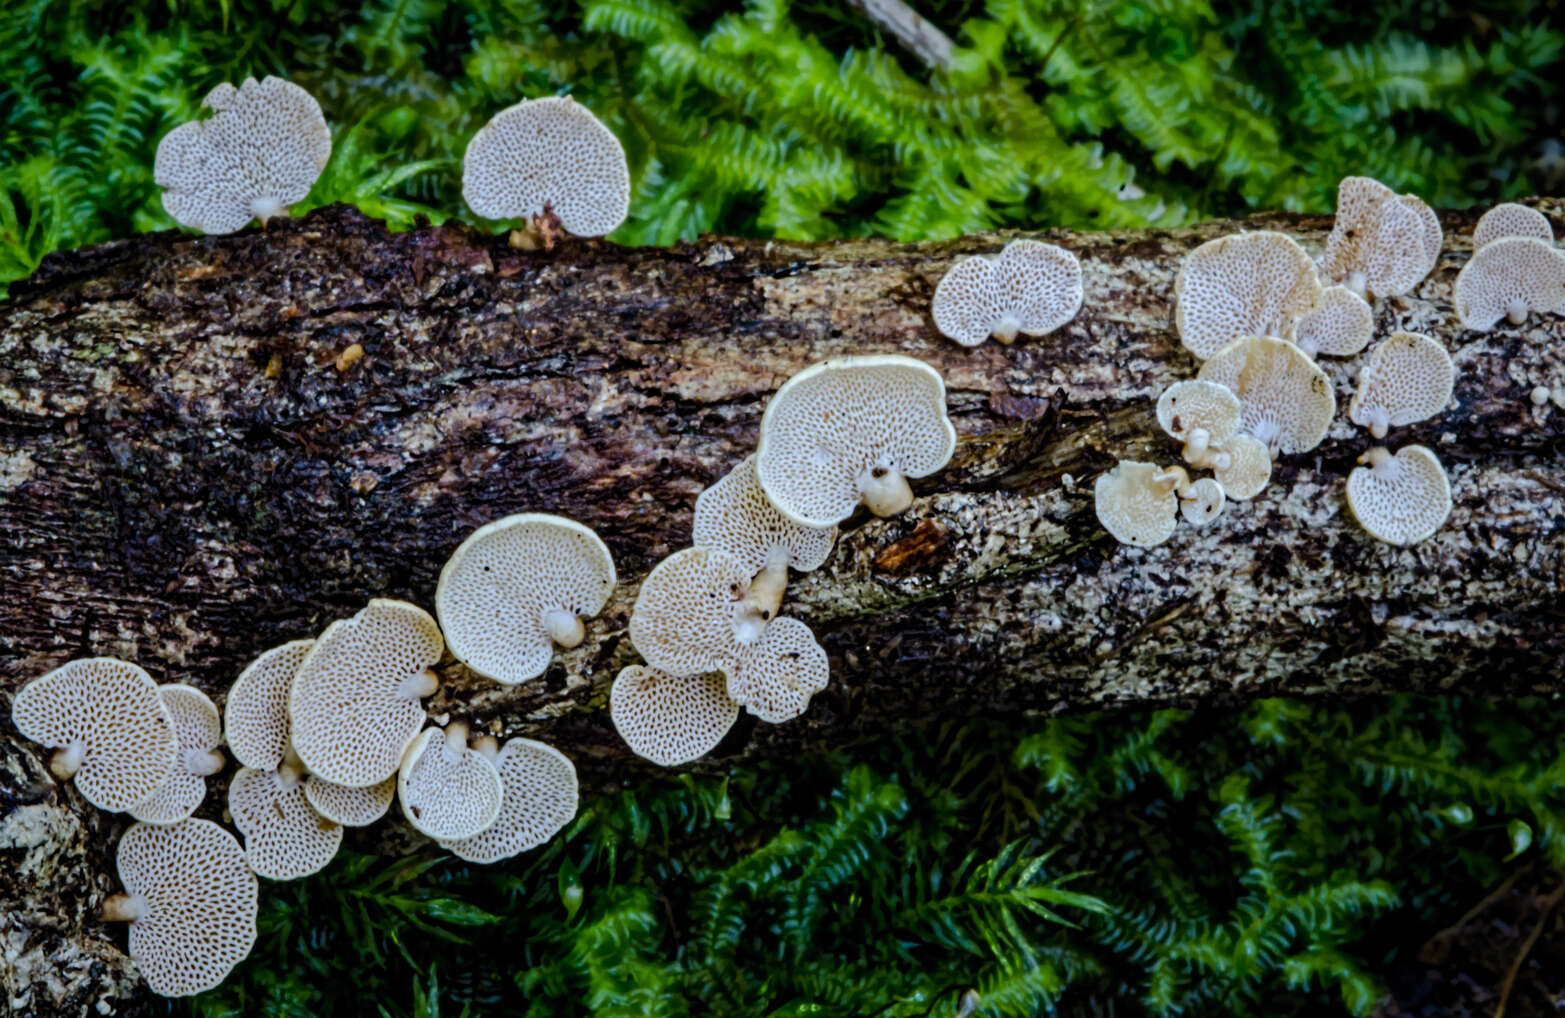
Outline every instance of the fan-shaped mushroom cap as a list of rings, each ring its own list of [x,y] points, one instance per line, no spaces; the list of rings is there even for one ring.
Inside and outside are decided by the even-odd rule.
[[[629,638],[638,652],[653,667],[681,676],[730,668],[743,655],[743,648],[759,639],[766,624],[742,611],[752,574],[740,560],[725,552],[707,547],[680,550],[659,563],[643,581],[629,621]]]
[[[618,580],[609,550],[591,529],[561,516],[528,513],[508,516],[478,528],[461,543],[443,568],[436,592],[436,612],[451,652],[478,673],[505,684],[520,683],[544,673],[553,657],[555,644],[571,648],[580,644],[585,633],[580,619],[598,614]]]
[[[126,812],[153,795],[171,775],[178,759],[179,742],[168,711],[152,678],[136,665],[108,657],[74,660],[28,683],[15,695],[11,718],[23,736],[56,750],[50,768],[60,780],[73,779],[82,796],[99,809]]]
[[[288,698],[294,678],[314,643],[314,639],[300,639],[266,650],[246,667],[228,691],[224,704],[225,734],[230,750],[241,765],[262,770],[274,770],[282,764],[289,745]]]
[[[333,784],[312,775],[303,784],[305,796],[310,805],[324,818],[344,826],[368,826],[386,814],[395,796],[396,788],[396,776],[391,777],[376,785],[365,787],[352,787]]]
[[[1426,447],[1415,445],[1400,449],[1394,456],[1384,448],[1371,449],[1358,459],[1369,467],[1354,467],[1347,480],[1347,499],[1351,511],[1364,529],[1377,539],[1395,545],[1404,546],[1419,542],[1432,535],[1447,519],[1452,505],[1449,483],[1444,470],[1434,453]]]
[[[1128,460],[1118,462],[1112,470],[1101,475],[1095,485],[1095,508],[1100,523],[1118,542],[1141,547],[1153,547],[1166,541],[1174,532],[1179,507],[1173,483],[1160,479],[1163,472],[1156,464]]]
[[[737,666],[727,671],[727,696],[764,722],[781,723],[803,714],[812,695],[824,689],[829,682],[829,665],[826,654],[816,641],[807,625],[792,618],[778,618],[767,627],[760,640],[748,650]]]
[[[575,767],[565,755],[545,743],[523,738],[513,738],[495,752],[492,738],[477,739],[477,751],[491,759],[505,790],[495,822],[478,834],[466,839],[437,839],[439,844],[465,860],[486,864],[507,858],[546,842],[577,814],[579,790]]]
[[[1450,356],[1439,342],[1422,334],[1399,331],[1372,349],[1359,375],[1357,389],[1350,403],[1349,416],[1353,423],[1369,429],[1375,438],[1384,438],[1389,426],[1403,426],[1424,420],[1442,412],[1451,398],[1454,386],[1455,369]]]
[[[603,236],[622,224],[628,212],[630,181],[625,153],[618,139],[589,110],[567,95],[526,100],[496,114],[469,142],[464,158],[463,198],[475,213],[490,220],[543,215],[546,209],[553,211],[566,231],[577,236]]]
[[[176,765],[163,785],[148,798],[130,810],[132,816],[143,822],[166,824],[185,819],[201,804],[206,792],[205,777],[222,769],[225,760],[217,748],[223,740],[218,711],[210,699],[198,689],[183,683],[158,686],[158,693],[169,713],[180,747]]]
[[[152,991],[168,997],[199,993],[219,985],[234,966],[251,952],[256,936],[259,885],[236,839],[219,825],[205,820],[187,819],[171,825],[134,824],[123,834],[117,850],[117,870],[126,893],[107,899],[103,910],[106,921],[129,921],[128,951]]]
[[[202,104],[216,112],[212,117],[183,124],[164,136],[155,153],[154,182],[164,188],[163,207],[182,225],[210,234],[232,233],[251,221],[286,214],[288,207],[304,199],[330,157],[331,136],[318,103],[307,91],[285,80],[270,76],[259,82],[249,77],[238,88],[226,83],[213,88]]]
[[[1220,384],[1198,380],[1188,380],[1171,384],[1159,398],[1156,411],[1159,424],[1169,436],[1186,443],[1186,459],[1202,460],[1209,446],[1220,446],[1228,441],[1237,433],[1241,418],[1240,402],[1233,392]]]
[[[1546,242],[1533,237],[1501,237],[1477,249],[1458,275],[1454,290],[1454,304],[1464,327],[1477,331],[1487,331],[1503,318],[1520,326],[1532,312],[1552,313],[1565,308],[1565,253]]]
[[[1196,526],[1204,526],[1214,521],[1223,512],[1226,502],[1224,489],[1219,482],[1211,478],[1203,478],[1192,482],[1184,492],[1179,493],[1181,512],[1186,521]]]
[[[678,677],[655,668],[633,665],[621,670],[611,688],[611,720],[633,753],[661,766],[673,766],[699,759],[716,746],[738,718],[740,707],[727,693],[727,679],[717,672]]]
[[[494,823],[501,807],[503,787],[495,766],[487,757],[467,746],[467,725],[453,722],[444,730],[430,727],[416,737],[404,755],[398,777],[398,792],[404,814],[414,827],[433,838],[464,839],[476,835]]]
[[[801,572],[814,570],[824,563],[832,548],[837,532],[836,526],[814,527],[800,525],[779,512],[767,498],[758,481],[752,454],[743,460],[721,479],[701,493],[696,500],[692,524],[692,544],[697,547],[715,548],[735,557],[753,574],[767,567],[779,549],[787,553],[787,565]]]
[[[1477,223],[1472,234],[1472,246],[1476,250],[1501,237],[1533,237],[1552,244],[1554,239],[1552,225],[1548,217],[1530,207],[1515,203],[1501,203],[1488,210]]]
[[[444,645],[435,619],[411,603],[376,598],[352,618],[333,623],[316,641],[296,673],[289,699],[292,745],[309,771],[327,781],[356,787],[375,786],[397,772],[405,749],[427,717],[420,700],[438,689],[438,681],[429,668],[440,659]]]
[[[937,285],[932,304],[932,315],[939,331],[965,346],[976,345],[991,335],[1008,344],[1020,333],[1032,336],[1046,335],[1072,319],[1079,311],[1083,301],[1082,273],[1076,256],[1065,249],[1037,241],[1021,239],[1011,241],[994,261],[978,255],[958,262]]]
[[[955,447],[955,431],[945,411],[945,386],[938,372],[920,361],[897,355],[845,357],[815,365],[795,374],[773,395],[762,418],[755,470],[767,497],[784,516],[804,526],[830,527],[849,517],[861,500],[877,515],[890,516],[907,509],[912,497],[906,478],[927,476],[945,465]]]
[[[1223,488],[1227,497],[1239,501],[1247,500],[1262,492],[1269,481],[1273,462],[1266,444],[1247,434],[1235,435],[1215,457],[1212,465],[1215,479]]]
[[[1366,177],[1345,177],[1339,185],[1336,219],[1322,256],[1321,273],[1328,280],[1345,283],[1356,292],[1367,292],[1379,296],[1393,296],[1407,293],[1433,270],[1443,237],[1438,218],[1427,205],[1413,195],[1398,196],[1378,182]]]
[[[1297,454],[1313,449],[1324,438],[1335,412],[1335,396],[1327,375],[1294,344],[1279,339],[1251,336],[1234,341],[1202,364],[1197,378],[1226,386],[1240,398],[1243,430],[1264,442],[1275,453]]]
[[[1297,320],[1309,311],[1321,289],[1314,263],[1297,243],[1282,233],[1263,231],[1219,237],[1198,247],[1185,258],[1175,279],[1176,314],[1175,323],[1183,345],[1199,359],[1208,358],[1233,340],[1246,335],[1289,336]]]
[[[234,822],[245,838],[245,854],[251,867],[258,875],[276,880],[296,879],[318,872],[335,857],[343,837],[343,827],[320,814],[306,799],[304,784],[284,772],[241,767],[228,788],[228,808]]]
[[[1319,355],[1342,357],[1357,354],[1367,345],[1374,332],[1373,311],[1364,299],[1347,287],[1335,285],[1323,289],[1313,306],[1296,324],[1290,338],[1311,357]]]

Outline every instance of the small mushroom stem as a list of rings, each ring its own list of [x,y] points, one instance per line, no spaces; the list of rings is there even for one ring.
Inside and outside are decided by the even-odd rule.
[[[1507,306],[1507,320],[1514,325],[1524,324],[1528,314],[1528,307],[1525,301],[1519,300],[1511,300]]]
[[[399,690],[400,694],[404,697],[412,699],[421,699],[433,695],[439,688],[440,683],[438,675],[432,670],[427,669],[417,674],[411,675],[404,679]]]
[[[1211,434],[1206,428],[1192,428],[1187,436],[1185,448],[1185,459],[1193,464],[1199,459],[1203,459],[1210,445]]]
[[[583,642],[585,634],[584,625],[578,616],[563,607],[558,607],[550,610],[544,614],[543,621],[544,628],[554,643],[566,649],[577,647]]]
[[[1369,466],[1376,477],[1385,481],[1390,481],[1396,478],[1398,471],[1398,465],[1393,455],[1385,447],[1376,447],[1367,451],[1358,458],[1357,463]]]
[[[306,766],[291,744],[286,748],[283,760],[278,770],[279,779],[286,790],[292,788],[302,781],[307,772]]]
[[[1014,341],[1019,333],[1021,322],[1015,315],[1008,314],[1001,317],[994,325],[990,334],[1000,343],[1008,345]]]
[[[467,749],[469,730],[468,726],[463,722],[453,721],[445,729],[444,735],[446,751],[450,754],[458,756]]]
[[[773,549],[765,566],[752,580],[742,604],[744,610],[752,612],[763,622],[768,622],[777,615],[786,589],[788,569],[788,554],[786,549]]]
[[[86,745],[78,740],[57,751],[52,757],[50,763],[51,774],[62,781],[71,779],[79,769],[83,761],[86,750]]]
[[[1361,298],[1366,298],[1367,282],[1367,275],[1362,271],[1351,271],[1342,284]]]
[[[251,201],[251,210],[255,219],[259,221],[264,228],[270,218],[287,216],[288,207],[272,196],[260,196]]]
[[[910,486],[901,472],[893,467],[878,464],[859,474],[858,485],[862,500],[872,513],[882,518],[896,515],[906,510],[912,503],[913,496]]]
[[[1318,343],[1312,338],[1307,336],[1303,337],[1296,336],[1294,340],[1296,346],[1312,360],[1316,359],[1319,349]]]
[[[472,748],[492,764],[496,762],[499,750],[498,740],[493,735],[485,735],[477,738],[473,741]]]
[[[1372,407],[1365,412],[1363,424],[1369,429],[1371,435],[1377,439],[1383,439],[1387,434],[1389,427],[1388,415],[1384,409],[1379,407]]]
[[[127,922],[134,921],[144,916],[146,912],[145,901],[138,896],[118,894],[109,897],[104,901],[101,911],[101,920],[108,922]]]
[[[212,775],[222,770],[226,762],[222,753],[216,749],[208,750],[193,749],[186,751],[184,758],[184,766],[189,773],[203,777]]]
[[[1165,490],[1173,490],[1182,498],[1187,497],[1191,488],[1191,484],[1188,474],[1182,467],[1172,466],[1162,470],[1154,476],[1153,481],[1163,486]]]

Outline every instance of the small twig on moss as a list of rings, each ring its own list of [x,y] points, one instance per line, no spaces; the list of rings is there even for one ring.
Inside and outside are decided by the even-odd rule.
[[[905,48],[933,70],[945,71],[951,69],[955,46],[947,35],[901,0],[850,0],[858,8],[884,31],[893,37]]]

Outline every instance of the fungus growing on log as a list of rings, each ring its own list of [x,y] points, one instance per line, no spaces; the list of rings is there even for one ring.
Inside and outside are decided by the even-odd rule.
[[[1319,444],[1328,430],[1335,411],[1335,397],[1330,381],[1323,371],[1294,344],[1275,338],[1250,336],[1231,343],[1202,364],[1197,378],[1226,386],[1240,398],[1243,429],[1266,444],[1273,455],[1305,453]]]
[[[1373,336],[1374,318],[1372,309],[1362,297],[1345,286],[1335,285],[1324,288],[1308,312],[1299,320],[1290,337],[1298,347],[1312,358],[1321,355],[1340,357],[1352,356],[1363,350]]]
[[[270,76],[261,81],[246,78],[238,88],[226,83],[214,87],[201,104],[217,112],[208,119],[188,122],[165,134],[158,147],[154,167],[154,182],[163,189],[164,208],[182,225],[209,234],[233,233],[255,218],[263,223],[275,216],[287,216],[289,207],[305,198],[330,157],[331,136],[318,103],[307,91],[285,80]]]
[[[474,740],[474,750],[493,765],[503,786],[502,800],[494,821],[480,833],[465,839],[436,838],[438,844],[465,860],[483,864],[492,863],[545,843],[578,813],[579,787],[575,767],[567,756],[543,742],[515,737],[498,748],[494,738],[486,736]]]
[[[222,770],[225,760],[217,748],[223,741],[223,732],[217,708],[207,696],[196,688],[181,683],[158,686],[158,694],[168,712],[179,742],[179,751],[175,766],[162,786],[152,795],[128,811],[139,821],[164,824],[173,823],[190,816],[206,796],[205,778]]]
[[[1367,428],[1375,439],[1385,438],[1389,427],[1413,424],[1441,413],[1449,402],[1454,388],[1455,370],[1449,354],[1439,342],[1422,334],[1398,331],[1372,349],[1359,374],[1357,388],[1349,406],[1349,418],[1356,425]]]
[[[1098,478],[1095,485],[1095,508],[1098,519],[1111,536],[1121,543],[1146,548],[1161,544],[1171,536],[1176,526],[1179,506],[1174,490],[1176,482],[1155,464],[1124,459]]]
[[[1438,218],[1429,206],[1412,194],[1398,196],[1388,188],[1369,177],[1345,177],[1339,185],[1334,227],[1326,242],[1320,267],[1321,275],[1329,281],[1343,284],[1359,295],[1396,296],[1409,292],[1433,270],[1444,238]]]
[[[1358,462],[1367,466],[1355,467],[1349,474],[1346,491],[1349,508],[1362,527],[1376,539],[1398,546],[1414,544],[1433,535],[1449,516],[1452,505],[1449,483],[1445,471],[1434,453],[1424,446],[1414,445],[1399,450],[1394,456],[1385,448],[1377,447],[1360,456]]]
[[[468,746],[468,726],[454,721],[443,730],[432,727],[420,733],[406,749],[398,775],[398,795],[404,815],[415,828],[433,838],[456,840],[474,837],[495,822],[501,808],[503,785],[492,759]]]
[[[1226,503],[1225,491],[1221,484],[1212,478],[1202,478],[1189,483],[1176,491],[1180,499],[1181,513],[1185,520],[1195,526],[1204,526],[1216,520],[1224,510]]]
[[[965,346],[976,346],[992,335],[1002,343],[1011,344],[1019,333],[1042,337],[1070,321],[1080,310],[1084,296],[1081,267],[1074,254],[1057,246],[1023,238],[1009,242],[997,257],[971,256],[956,263],[938,283],[932,301],[932,318],[941,333]]]
[[[622,669],[611,686],[610,714],[617,731],[635,754],[663,767],[674,766],[696,760],[712,750],[739,718],[740,706],[727,692],[727,680],[719,671],[679,677],[656,668],[634,665]]]
[[[1226,497],[1239,501],[1248,500],[1263,491],[1270,479],[1273,463],[1267,445],[1251,435],[1240,433],[1227,442],[1221,452],[1213,455],[1210,464],[1216,481],[1223,487]]]
[[[1453,303],[1464,327],[1477,331],[1487,331],[1504,318],[1514,325],[1522,325],[1530,313],[1555,313],[1565,310],[1565,252],[1536,237],[1500,237],[1477,249],[1458,275],[1454,289]]]
[[[443,643],[436,621],[417,606],[396,600],[376,599],[350,619],[335,621],[315,642],[295,674],[288,703],[292,745],[310,773],[342,786],[365,787],[379,784],[397,772],[404,751],[427,717],[420,700],[438,689],[438,679],[431,668],[442,657]]]
[[[89,658],[72,661],[28,683],[16,695],[12,705],[12,721],[25,737],[57,750],[50,761],[50,771],[61,780],[72,780],[83,797],[99,809],[121,812],[131,810],[157,792],[173,772],[179,758],[179,741],[169,713],[151,676],[137,665],[111,658]]]
[[[944,382],[935,368],[901,355],[852,356],[823,362],[795,374],[773,395],[762,418],[755,470],[768,499],[784,516],[806,527],[830,527],[848,518],[861,502],[878,516],[896,515],[910,506],[913,494],[906,480],[932,474],[947,463],[955,447],[955,431],[946,413]]]
[[[1552,244],[1554,239],[1552,225],[1548,217],[1528,206],[1510,202],[1497,205],[1485,212],[1474,228],[1471,240],[1474,251],[1493,241],[1505,237],[1532,237]]]
[[[761,720],[773,724],[784,722],[804,714],[812,695],[825,689],[829,680],[829,664],[825,653],[804,623],[792,618],[777,618],[770,624],[754,647],[747,650],[738,666],[727,671],[727,690],[729,697]]]
[[[1237,396],[1225,386],[1210,381],[1188,380],[1171,384],[1159,398],[1156,409],[1158,423],[1169,436],[1184,443],[1183,458],[1194,465],[1203,466],[1209,465],[1211,450],[1221,450],[1238,432],[1241,421],[1241,405]]]
[[[527,513],[508,516],[478,528],[459,545],[441,572],[435,599],[436,613],[450,652],[479,674],[505,684],[520,683],[544,673],[553,657],[555,647],[578,647],[585,635],[582,618],[598,615],[618,580],[609,550],[590,528],[556,515]]]
[[[593,237],[609,234],[623,222],[629,210],[630,180],[625,153],[617,137],[588,110],[567,95],[526,100],[496,114],[469,142],[463,160],[463,199],[476,214],[488,219],[530,218],[537,221],[553,215],[564,230],[576,236]]]
[[[306,798],[303,770],[292,753],[279,769],[239,768],[229,786],[227,802],[231,817],[245,839],[245,857],[257,875],[275,880],[299,879],[322,870],[337,855],[343,836],[343,826],[321,815]]]
[[[1205,360],[1239,337],[1254,335],[1290,337],[1297,322],[1311,310],[1321,292],[1315,265],[1293,238],[1269,230],[1215,238],[1197,247],[1182,262],[1174,283],[1175,323],[1182,345],[1199,359]]]
[[[134,824],[122,835],[117,852],[117,870],[125,892],[104,901],[103,920],[129,922],[127,949],[152,991],[167,997],[192,995],[218,986],[236,964],[249,955],[255,941],[258,906],[258,882],[235,838],[220,826],[207,820],[187,819],[171,825]]]

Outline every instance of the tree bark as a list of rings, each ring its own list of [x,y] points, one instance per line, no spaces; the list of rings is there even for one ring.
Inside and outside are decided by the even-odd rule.
[[[0,307],[0,576],[0,689],[7,691],[73,657],[111,653],[220,697],[244,664],[268,646],[314,633],[378,595],[431,604],[438,571],[455,545],[480,523],[514,511],[559,512],[595,528],[612,549],[623,583],[604,613],[540,681],[502,688],[448,662],[430,712],[552,742],[574,758],[589,792],[655,774],[622,746],[604,711],[609,683],[635,657],[624,632],[638,581],[661,557],[688,544],[692,501],[752,448],[766,397],[794,371],[832,355],[896,351],[933,363],[945,376],[960,445],[948,468],[918,483],[913,510],[894,520],[855,517],[826,566],[791,585],[783,611],[810,624],[830,656],[833,680],[802,719],[776,727],[743,719],[704,767],[807,751],[935,719],[1169,704],[1224,704],[1272,694],[1450,692],[1492,696],[1560,691],[1565,639],[1565,319],[1553,315],[1481,335],[1460,329],[1449,300],[1477,212],[1445,213],[1446,244],[1436,271],[1407,298],[1377,302],[1377,336],[1400,328],[1438,336],[1459,367],[1454,401],[1439,418],[1393,432],[1390,447],[1420,442],[1438,451],[1451,476],[1455,509],[1435,537],[1409,550],[1380,545],[1357,528],[1342,499],[1345,475],[1371,441],[1340,414],[1326,441],[1310,455],[1282,459],[1263,495],[1150,551],[1118,546],[1093,515],[1093,479],[1120,458],[1177,460],[1151,412],[1158,392],[1197,370],[1172,329],[1171,280],[1184,252],[1238,229],[1280,229],[1317,251],[1330,220],[1279,214],[1168,231],[1037,235],[1076,250],[1085,270],[1086,306],[1053,336],[964,349],[938,336],[927,315],[932,288],[956,256],[999,249],[1001,235],[915,245],[868,240],[817,245],[717,239],[653,250],[571,239],[549,252],[523,253],[468,229],[441,226],[395,234],[341,206],[267,228],[213,239],[165,233],[54,255]],[[28,849],[26,830],[86,830],[46,877],[111,890],[110,835],[122,818],[100,816],[47,777],[42,748],[18,743],[7,712],[0,724],[0,859]],[[79,890],[50,905],[31,877],[0,875],[0,913],[0,937],[92,921]],[[1349,363],[1326,361],[1342,410],[1351,394]],[[1561,228],[1565,201],[1534,201]]]

